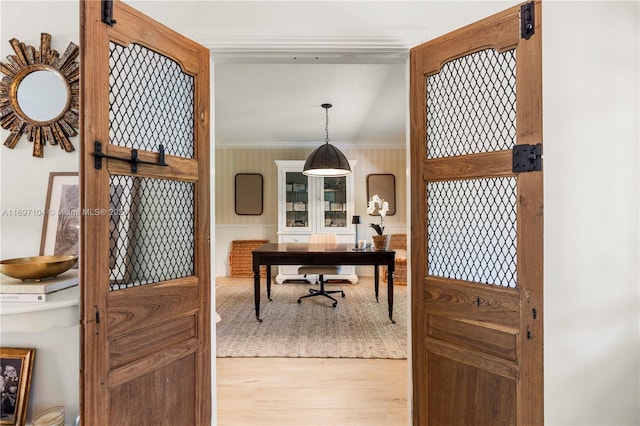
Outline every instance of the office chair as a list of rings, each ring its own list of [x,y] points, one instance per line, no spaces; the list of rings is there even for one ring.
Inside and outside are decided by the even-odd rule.
[[[324,296],[334,301],[333,307],[337,307],[337,300],[329,294],[340,293],[343,298],[345,297],[345,293],[341,290],[335,290],[329,291],[325,290],[324,275],[335,275],[340,273],[341,269],[340,265],[307,265],[298,267],[298,274],[302,275],[313,274],[318,274],[320,289],[309,288],[309,295],[301,296],[296,302],[301,303],[302,299],[317,296]],[[337,234],[311,234],[309,241],[309,244],[337,244]]]

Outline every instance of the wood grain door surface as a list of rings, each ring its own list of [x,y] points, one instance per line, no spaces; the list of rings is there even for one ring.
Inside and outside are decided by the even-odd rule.
[[[536,1],[531,9],[516,6],[412,49],[410,57],[411,83],[412,287],[413,425],[543,425],[543,328],[542,324],[543,250],[542,171],[513,172],[512,152],[515,145],[542,144],[541,54],[541,3]],[[529,28],[520,21],[532,13],[534,25]]]
[[[206,425],[211,423],[210,256],[209,225],[209,50],[143,15],[120,1],[113,1],[112,22],[103,23],[103,2],[84,0],[81,4],[81,96],[82,110],[81,201],[82,205],[81,368],[81,422],[88,425]],[[132,166],[133,156],[144,162]]]

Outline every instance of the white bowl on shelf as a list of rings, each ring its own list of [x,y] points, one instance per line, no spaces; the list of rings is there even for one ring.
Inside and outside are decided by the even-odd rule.
[[[56,406],[43,411],[37,414],[33,419],[32,426],[64,426],[65,422],[65,408],[61,406]]]

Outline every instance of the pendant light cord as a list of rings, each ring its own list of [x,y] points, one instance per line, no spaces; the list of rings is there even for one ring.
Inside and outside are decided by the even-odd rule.
[[[326,131],[325,143],[329,144],[329,136],[328,125],[329,119],[328,112],[328,108],[325,108],[326,116],[325,132]]]

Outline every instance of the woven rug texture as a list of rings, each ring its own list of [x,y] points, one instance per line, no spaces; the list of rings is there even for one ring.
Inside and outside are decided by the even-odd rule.
[[[271,301],[267,300],[265,287],[261,288],[260,323],[255,318],[253,285],[220,285],[216,287],[217,312],[222,319],[217,325],[216,351],[218,357],[280,357],[303,358],[362,358],[407,359],[406,287],[394,287],[393,319],[397,322],[393,325],[388,317],[388,309],[386,284],[380,283],[379,304],[375,299],[373,285],[357,284],[326,284],[326,290],[343,289],[346,295],[344,299],[337,293],[338,304],[336,308],[332,307],[332,301],[320,296],[304,299],[301,304],[296,303],[299,296],[308,294],[308,288],[320,288],[317,284],[281,284],[271,286]]]

